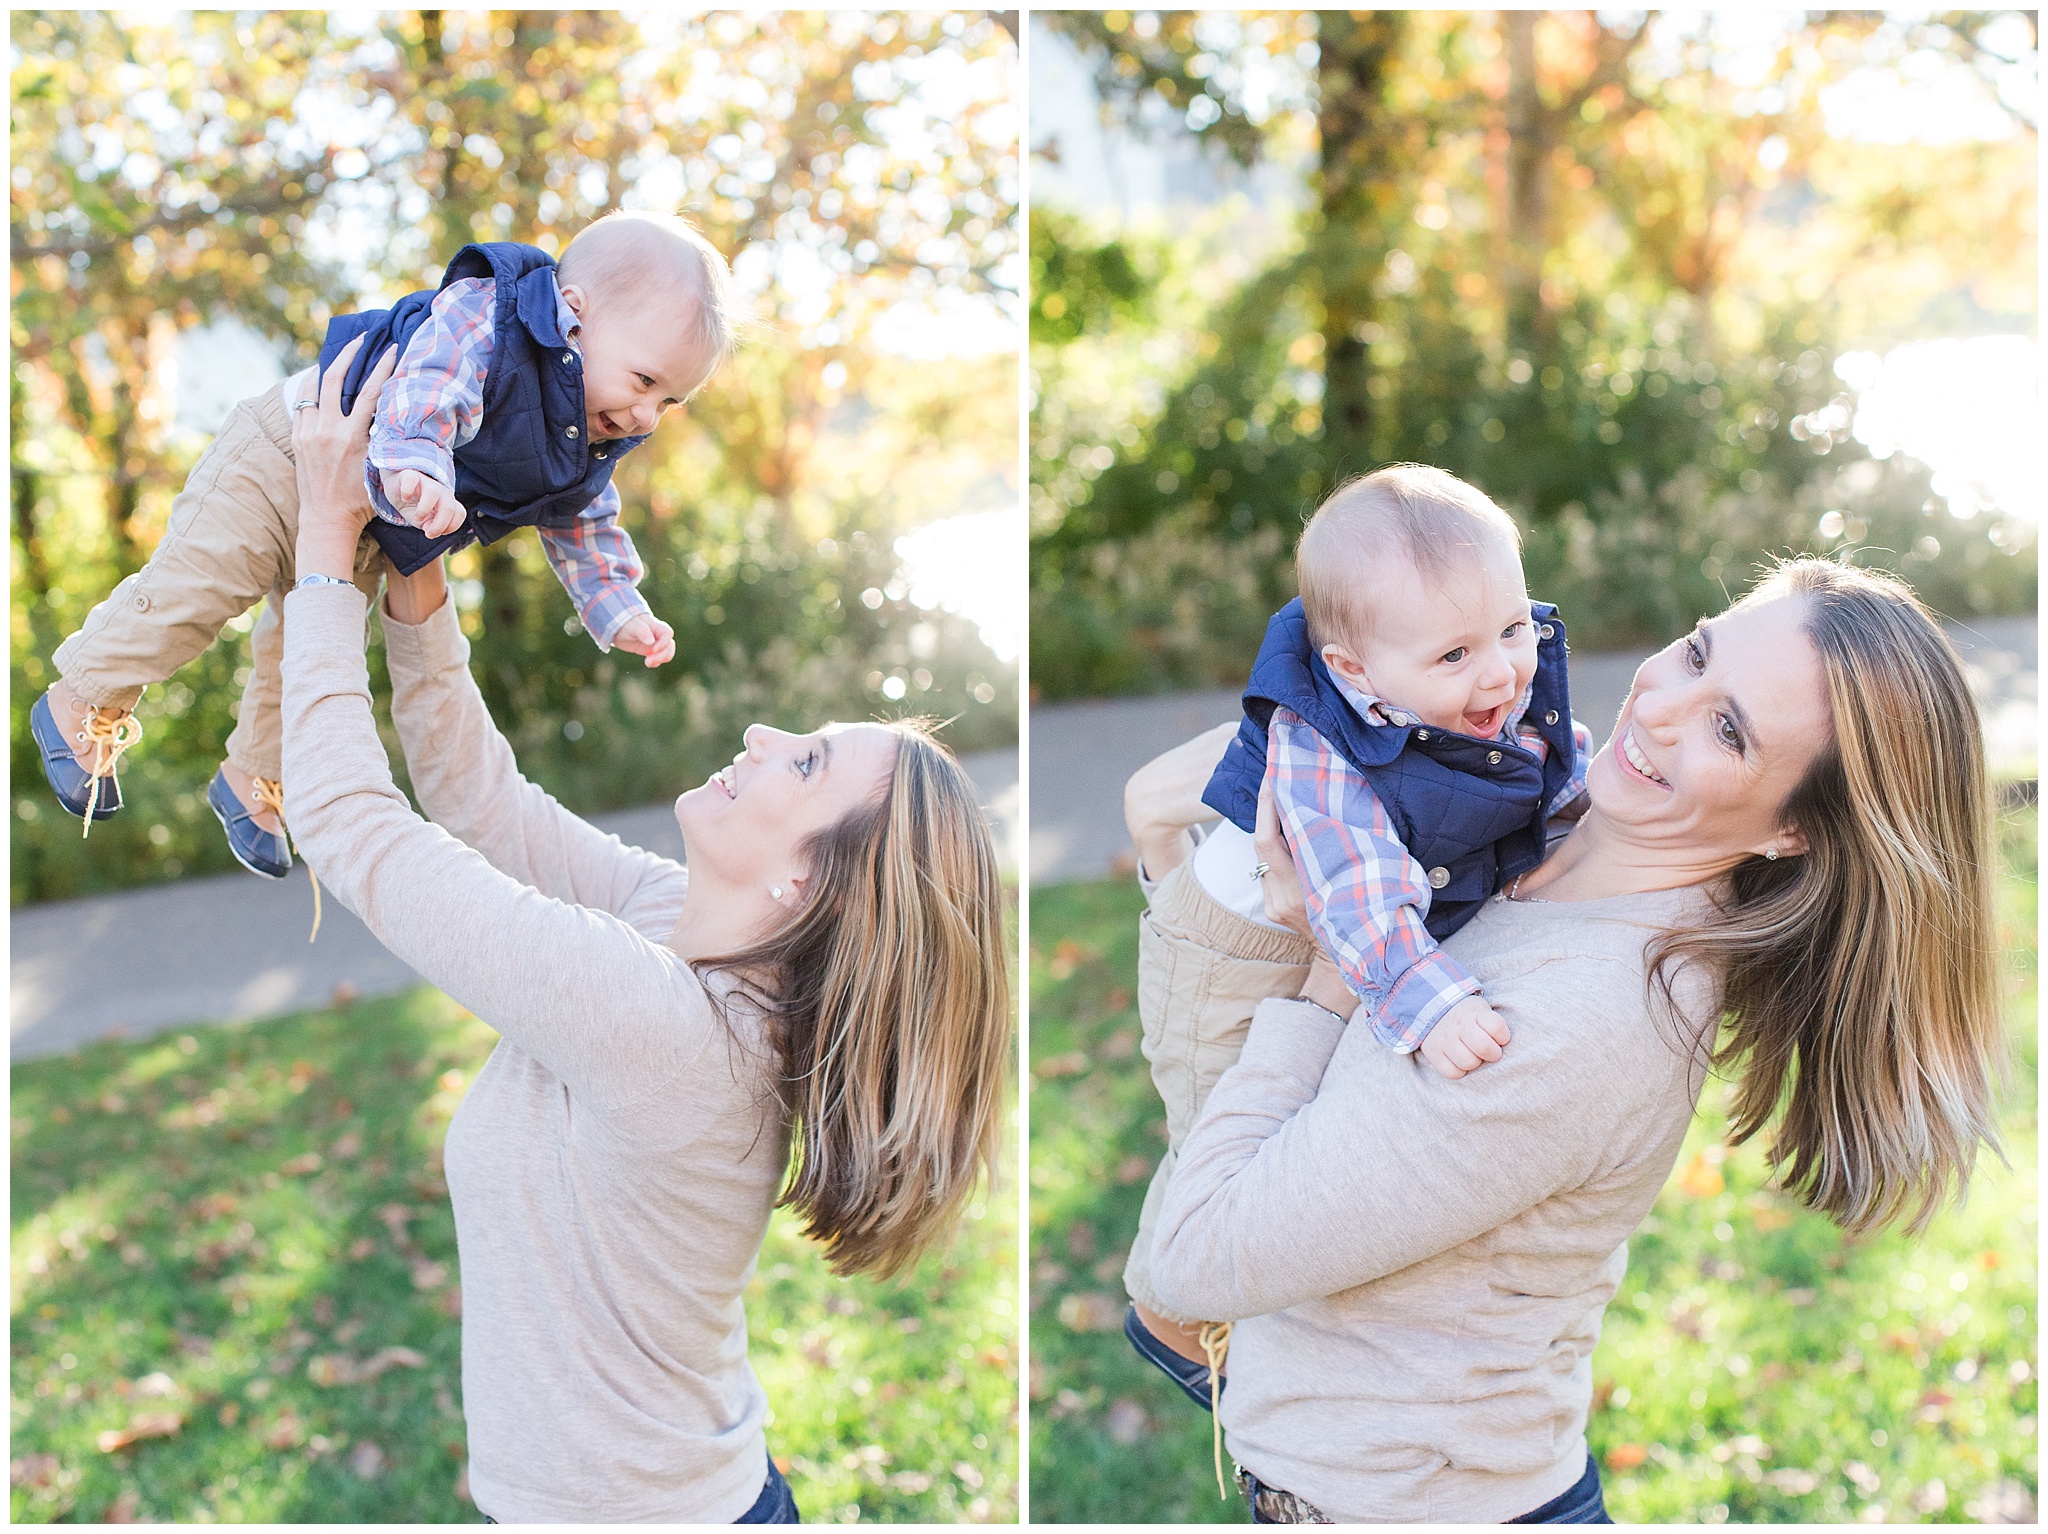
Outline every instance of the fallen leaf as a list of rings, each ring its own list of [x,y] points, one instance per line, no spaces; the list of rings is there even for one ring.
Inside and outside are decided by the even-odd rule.
[[[320,1355],[308,1360],[307,1373],[312,1382],[323,1387],[368,1383],[394,1367],[418,1368],[425,1365],[425,1357],[409,1347],[390,1346],[359,1362],[341,1354]]]
[[[1126,1447],[1134,1445],[1149,1432],[1150,1419],[1142,1407],[1131,1398],[1120,1398],[1110,1404],[1105,1417],[1105,1429],[1113,1441]]]
[[[1118,1330],[1122,1327],[1125,1305],[1118,1297],[1107,1293],[1085,1293],[1064,1295],[1057,1308],[1057,1316],[1062,1325],[1075,1332],[1109,1332]]]
[[[361,1383],[372,1381],[394,1367],[419,1368],[426,1364],[426,1358],[414,1349],[402,1346],[389,1346],[380,1350],[355,1367],[354,1382]]]
[[[359,1154],[363,1144],[363,1136],[359,1130],[351,1130],[337,1139],[330,1148],[330,1153],[338,1159],[349,1159]]]
[[[382,1472],[386,1463],[386,1456],[379,1446],[372,1442],[364,1441],[357,1444],[351,1454],[350,1461],[351,1468],[358,1477],[367,1480],[373,1479]]]
[[[176,1412],[142,1413],[133,1418],[126,1429],[111,1429],[100,1432],[95,1441],[101,1453],[111,1453],[146,1439],[175,1436],[179,1432],[182,1417]]]
[[[1607,1451],[1606,1463],[1609,1468],[1618,1472],[1623,1472],[1639,1467],[1647,1458],[1647,1451],[1644,1446],[1632,1443],[1616,1444]]]
[[[60,1468],[59,1456],[49,1453],[35,1453],[10,1462],[10,1481],[12,1485],[42,1489],[53,1482]]]
[[[122,1491],[104,1515],[102,1521],[111,1524],[131,1524],[139,1521],[140,1501],[139,1493],[133,1487]]]

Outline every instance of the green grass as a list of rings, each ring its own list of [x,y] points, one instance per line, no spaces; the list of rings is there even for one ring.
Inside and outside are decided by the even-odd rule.
[[[1594,1365],[1596,1396],[1588,1437],[1604,1464],[1609,1509],[1619,1522],[1977,1521],[1997,1507],[2031,1522],[2037,1488],[2035,1302],[2037,1280],[2036,813],[2028,808],[2003,819],[2000,919],[2016,1057],[2001,1102],[2009,1168],[1985,1157],[1966,1208],[1945,1212],[1921,1235],[1854,1240],[1767,1189],[1760,1148],[1724,1146],[1723,1084],[1712,1082],[1670,1183],[1632,1242],[1629,1274],[1611,1306]],[[1038,1521],[1246,1521],[1240,1498],[1219,1501],[1210,1465],[1210,1420],[1132,1353],[1121,1336],[1121,1265],[1161,1143],[1161,1113],[1140,1055],[1133,989],[1140,896],[1130,880],[1033,892],[1031,1161],[1033,1517]]]
[[[11,1470],[15,1521],[480,1521],[456,1488],[464,1466],[453,1226],[438,1158],[446,1123],[496,1035],[437,991],[421,991],[259,1025],[209,1029],[137,1043],[113,1042],[13,1069]],[[808,1521],[1014,1519],[1017,1502],[1015,1199],[1005,1186],[977,1206],[953,1247],[896,1284],[839,1280],[779,1214],[748,1298],[752,1356],[774,1411],[768,1435]],[[177,1433],[102,1453],[98,1436],[163,1412],[177,1415]],[[342,1383],[335,1376],[390,1347],[412,1350],[371,1381]]]

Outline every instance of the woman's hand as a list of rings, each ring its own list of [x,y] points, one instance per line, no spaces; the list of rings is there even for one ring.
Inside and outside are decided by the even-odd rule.
[[[1259,882],[1269,920],[1312,939],[1301,883],[1280,820],[1270,777],[1261,783],[1253,841],[1260,862],[1266,869]]]
[[[352,411],[342,412],[340,398],[344,377],[364,337],[351,341],[321,376],[317,401],[296,401],[291,409],[292,436],[300,504],[296,559],[297,573],[354,578],[356,544],[372,513],[364,478],[364,455],[377,400],[397,361],[396,347],[389,350],[365,379]]]
[[[1189,827],[1218,818],[1215,811],[1202,804],[1201,796],[1237,725],[1234,721],[1214,728],[1150,761],[1129,779],[1125,792],[1125,820],[1146,876],[1156,881],[1184,861],[1190,850]]]

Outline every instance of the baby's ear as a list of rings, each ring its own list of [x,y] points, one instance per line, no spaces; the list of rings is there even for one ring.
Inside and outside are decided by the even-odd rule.
[[[1326,665],[1342,680],[1355,687],[1363,687],[1367,681],[1365,669],[1355,655],[1341,644],[1332,643],[1322,646],[1321,655]]]
[[[587,302],[587,294],[580,286],[571,284],[560,288],[561,294],[571,311],[581,317]]]

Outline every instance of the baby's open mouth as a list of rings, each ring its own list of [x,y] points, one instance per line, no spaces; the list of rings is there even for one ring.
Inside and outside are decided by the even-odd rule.
[[[1467,713],[1463,716],[1468,733],[1481,738],[1490,738],[1498,733],[1503,725],[1508,706],[1504,703],[1488,710]]]

